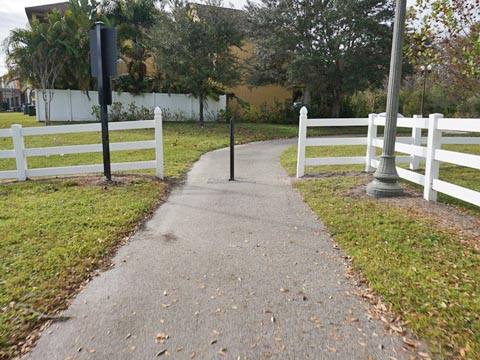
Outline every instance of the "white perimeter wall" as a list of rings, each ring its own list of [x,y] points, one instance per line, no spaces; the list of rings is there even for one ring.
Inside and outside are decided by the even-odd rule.
[[[124,105],[124,109],[127,110],[130,103],[134,102],[137,107],[144,106],[148,108],[153,109],[158,106],[168,115],[172,115],[178,120],[199,119],[199,100],[188,94],[159,94],[153,93],[134,95],[127,93],[121,93],[113,92],[112,97],[114,102],[120,102]],[[96,120],[92,112],[92,106],[98,105],[98,95],[97,91],[89,91],[89,97],[84,93],[78,90],[54,90],[54,95],[51,104],[51,108],[50,121],[94,121]],[[212,99],[208,99],[204,110],[205,120],[214,120],[220,110],[226,110],[226,95],[221,95],[218,101]],[[45,121],[45,116],[44,103],[40,91],[36,89],[36,115],[38,121]],[[165,116],[166,120],[168,120],[168,116]]]

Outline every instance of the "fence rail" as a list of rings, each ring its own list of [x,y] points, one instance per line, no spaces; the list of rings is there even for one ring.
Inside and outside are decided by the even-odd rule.
[[[396,163],[409,163],[409,169],[396,167],[398,174],[401,178],[420,185],[424,187],[424,198],[430,201],[436,201],[438,192],[457,198],[475,205],[480,206],[480,192],[446,182],[439,179],[440,163],[444,162],[480,170],[480,156],[440,149],[443,144],[480,144],[480,137],[451,136],[447,137],[443,136],[443,132],[480,132],[480,119],[446,119],[440,114],[433,114],[428,118],[422,118],[418,115],[411,118],[398,118],[397,126],[412,129],[412,137],[397,137],[395,145],[395,152],[407,154],[407,156],[396,156]],[[365,171],[370,172],[379,167],[379,160],[376,154],[376,150],[383,147],[384,140],[378,136],[377,131],[378,126],[384,126],[386,118],[375,114],[370,114],[368,119],[307,119],[308,110],[304,107],[300,112],[300,120],[297,163],[297,178],[304,177],[305,166],[341,165],[365,164]],[[345,146],[366,145],[366,156],[348,157],[306,158],[306,146]],[[327,126],[367,126],[367,137],[360,137],[306,138],[308,127],[325,127]],[[420,169],[420,162],[425,162],[425,176],[415,171]],[[422,137],[422,130],[429,132],[427,137]]]
[[[0,179],[17,179],[23,181],[30,177],[67,175],[102,172],[103,164],[62,167],[53,167],[29,169],[27,161],[28,157],[102,152],[102,144],[95,144],[26,148],[24,142],[24,136],[35,136],[92,132],[101,132],[101,123],[93,124],[68,125],[58,126],[24,128],[20,125],[16,124],[9,129],[0,129],[0,137],[11,137],[13,141],[13,150],[0,150],[0,159],[14,158],[16,162],[16,170],[0,171]],[[141,129],[155,129],[155,140],[128,142],[115,142],[110,144],[110,151],[149,149],[155,149],[155,160],[118,163],[111,164],[111,170],[116,171],[125,171],[147,169],[156,169],[156,176],[163,179],[163,148],[162,115],[161,109],[156,107],[154,120],[146,120],[126,122],[109,123],[109,131]]]

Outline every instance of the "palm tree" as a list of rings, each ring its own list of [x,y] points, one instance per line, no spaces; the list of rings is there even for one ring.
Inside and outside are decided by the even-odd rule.
[[[65,40],[62,28],[61,16],[55,8],[48,18],[46,22],[32,21],[29,28],[12,30],[9,37],[5,40],[4,44],[6,56],[6,61],[10,78],[15,78],[31,85],[39,89],[43,100],[45,104],[45,111],[46,125],[50,124],[50,104],[53,98],[53,90],[65,64],[66,50],[64,44]]]
[[[153,27],[156,21],[159,11],[156,7],[158,0],[114,0],[112,1],[104,1],[103,6],[103,10],[106,16],[110,18],[117,27],[117,32],[120,57],[127,66],[128,75],[117,80],[116,85],[119,90],[127,91],[133,93],[138,93],[151,90],[151,84],[150,80],[147,76],[147,70],[146,61],[152,56],[147,41],[149,32]]]

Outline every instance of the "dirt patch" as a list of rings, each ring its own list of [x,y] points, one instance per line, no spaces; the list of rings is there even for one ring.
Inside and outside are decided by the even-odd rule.
[[[178,240],[177,236],[174,233],[170,232],[168,233],[162,235],[162,236],[164,243],[172,243]]]
[[[369,178],[370,180],[371,175],[361,171],[356,170],[352,170],[350,171],[327,171],[315,173],[307,174],[303,177],[303,179],[307,179],[328,178],[337,177],[348,176],[352,176],[364,178]]]
[[[349,174],[349,176],[355,176],[361,179],[361,183],[357,186],[348,190],[344,195],[349,197],[374,201],[384,203],[405,209],[411,214],[420,218],[426,218],[434,221],[437,227],[443,231],[455,233],[461,243],[480,252],[480,216],[476,216],[459,207],[454,206],[438,202],[429,202],[423,199],[423,194],[413,187],[407,185],[403,185],[404,191],[404,195],[400,197],[384,198],[372,198],[366,194],[366,186],[374,178],[369,174],[358,172],[355,174]],[[332,177],[328,173],[326,177]]]

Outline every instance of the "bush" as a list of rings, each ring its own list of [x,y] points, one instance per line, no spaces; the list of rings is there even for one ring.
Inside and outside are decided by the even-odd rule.
[[[250,106],[249,104],[239,99],[235,99],[230,101],[225,111],[221,111],[217,119],[219,121],[228,121],[233,116],[236,121],[244,122],[257,123],[282,124],[294,124],[298,123],[299,109],[295,110],[293,109],[291,101],[288,99],[283,102],[275,100],[275,105],[268,105],[264,103],[257,107]]]
[[[144,106],[139,107],[133,102],[128,105],[128,110],[124,110],[123,104],[120,102],[115,102],[109,106],[108,116],[109,118],[109,122],[127,121],[146,120],[150,120],[154,118],[154,109],[148,108]],[[94,104],[91,114],[95,117],[97,121],[100,121],[100,106]]]

